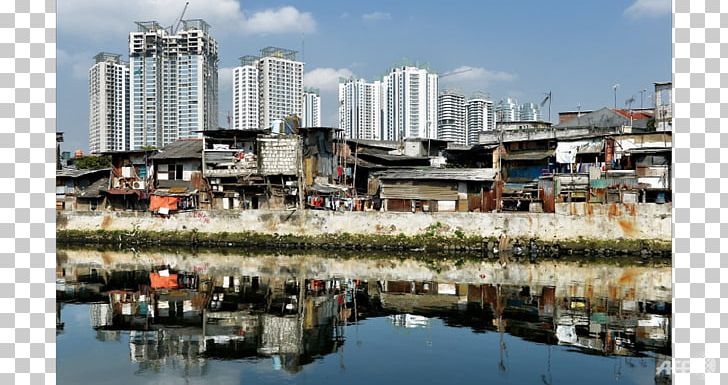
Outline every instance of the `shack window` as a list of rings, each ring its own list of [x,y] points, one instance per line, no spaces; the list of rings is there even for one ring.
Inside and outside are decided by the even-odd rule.
[[[182,180],[183,178],[183,165],[181,164],[172,164],[168,165],[168,179],[171,180]]]

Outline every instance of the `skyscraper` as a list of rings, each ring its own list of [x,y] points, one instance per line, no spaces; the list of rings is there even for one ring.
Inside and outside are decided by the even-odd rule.
[[[342,83],[339,83],[339,116],[340,126],[344,131],[348,138],[359,139],[382,140],[382,83],[378,81],[368,83],[361,79],[349,79]]]
[[[242,56],[240,67],[235,68],[233,107],[237,117],[235,127],[240,129],[261,128],[270,128],[274,122],[283,120],[286,116],[293,115],[302,116],[303,110],[303,71],[304,63],[296,60],[296,51],[282,48],[268,47],[261,50],[261,56]],[[257,105],[257,126],[252,126],[253,114],[252,109]],[[257,86],[257,101],[255,90]]]
[[[437,103],[438,75],[417,67],[406,66],[393,68],[383,79],[383,139],[388,140],[397,140],[405,138],[437,138]]]
[[[540,121],[542,120],[540,112],[540,109],[538,105],[534,103],[526,103],[519,106],[519,113],[520,121]]]
[[[101,52],[94,57],[95,63],[89,70],[89,153],[94,153],[110,151],[121,151],[129,149],[129,116],[128,103],[129,81],[129,65],[121,60],[120,55]]]
[[[233,69],[233,123],[231,128],[238,129],[256,129],[260,128],[260,114],[259,75],[257,64],[258,57],[254,56],[244,56],[240,58],[241,65]]]
[[[520,110],[519,106],[515,100],[509,97],[505,100],[501,100],[496,107],[496,120],[499,122],[507,122],[520,121]]]
[[[303,127],[321,127],[321,105],[319,91],[314,89],[310,89],[303,92],[303,113],[301,119]]]
[[[466,145],[467,141],[465,99],[463,95],[459,93],[450,91],[444,91],[438,97],[438,139],[449,140],[461,145]]]
[[[161,147],[178,139],[198,137],[202,135],[194,131],[218,128],[218,44],[210,34],[210,27],[203,19],[182,20],[182,27],[179,31],[162,28],[156,21],[144,22],[137,22],[138,31],[129,33],[129,47],[131,78],[130,89],[131,125],[130,123],[131,149],[139,149],[145,146]]]
[[[289,115],[302,116],[303,92],[303,62],[296,61],[296,52],[291,50],[273,47],[268,47],[261,50],[261,57],[258,61],[260,96],[260,127],[267,128],[276,120],[282,119]]]
[[[478,143],[478,134],[482,131],[495,130],[495,111],[493,101],[480,98],[474,98],[467,101],[466,111],[467,123],[467,145],[473,145]]]

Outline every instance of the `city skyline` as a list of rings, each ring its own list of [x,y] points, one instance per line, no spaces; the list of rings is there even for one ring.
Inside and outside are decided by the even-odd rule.
[[[210,32],[210,25],[200,18],[180,20],[177,26],[167,29],[156,21],[137,22],[137,30],[129,32],[129,64],[130,80],[128,101],[129,107],[129,149],[136,150],[149,146],[160,148],[179,139],[197,138],[201,130],[218,128],[218,44]]]
[[[553,91],[552,118],[561,110],[575,110],[579,104],[586,110],[612,105],[612,84],[619,83],[618,106],[632,95],[646,106],[653,104],[650,94],[639,94],[642,89],[650,90],[652,83],[670,79],[670,7],[645,8],[633,1],[583,5],[577,2],[566,3],[558,10],[545,4],[534,3],[524,9],[514,9],[503,4],[467,4],[468,13],[461,7],[442,7],[435,3],[424,2],[413,8],[377,1],[364,4],[325,4],[246,2],[244,8],[234,0],[192,1],[185,18],[205,18],[220,46],[220,89],[218,117],[221,126],[227,126],[226,117],[231,111],[232,69],[241,55],[271,44],[300,51],[301,61],[305,63],[304,86],[321,89],[322,125],[338,125],[338,78],[355,76],[367,79],[379,79],[384,71],[408,58],[411,63],[428,64],[438,74],[468,70],[441,80],[441,89],[455,89],[467,94],[486,90],[494,101],[511,97],[538,103],[546,92]],[[126,52],[125,36],[134,26],[133,21],[157,19],[171,25],[179,16],[183,4],[169,0],[147,7],[112,8],[105,4],[74,2],[59,5],[58,26],[59,131],[65,132],[67,150],[87,149],[88,139],[87,73],[94,55],[100,52]],[[527,41],[531,42],[527,50],[513,50]],[[482,40],[482,33],[491,33],[495,39]],[[507,26],[520,22],[517,34]],[[95,34],[88,34],[88,28],[95,28]],[[633,49],[624,42],[633,42]]]

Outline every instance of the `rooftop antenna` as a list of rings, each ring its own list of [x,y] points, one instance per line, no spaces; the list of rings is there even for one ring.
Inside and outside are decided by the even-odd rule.
[[[302,35],[301,48],[301,62],[304,62],[305,64],[305,33],[302,32],[301,37]]]
[[[639,91],[640,95],[640,108],[642,109],[644,108],[643,104],[644,94],[647,90],[645,89],[643,89]]]

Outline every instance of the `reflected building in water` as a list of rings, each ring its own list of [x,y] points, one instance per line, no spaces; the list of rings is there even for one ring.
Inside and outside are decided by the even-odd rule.
[[[271,358],[273,367],[295,372],[320,357],[339,351],[346,340],[345,326],[368,318],[389,317],[393,327],[416,328],[429,327],[432,318],[441,319],[448,326],[469,328],[478,333],[496,332],[501,335],[501,351],[505,350],[504,334],[547,345],[567,345],[584,353],[628,357],[655,357],[655,367],[670,357],[671,304],[663,295],[656,299],[620,274],[620,279],[601,283],[599,279],[558,286],[541,282],[523,286],[518,279],[478,277],[472,282],[396,279],[378,279],[373,272],[357,277],[304,275],[305,269],[279,265],[278,269],[260,268],[257,275],[243,275],[220,266],[183,270],[167,265],[135,266],[127,270],[108,270],[101,266],[90,267],[68,262],[58,268],[58,299],[69,302],[92,302],[89,308],[90,327],[94,328],[99,341],[119,341],[128,333],[130,359],[143,371],[172,366],[187,376],[205,375],[209,359]],[[509,267],[511,276],[516,276],[517,268]],[[640,269],[625,270],[638,276]]]

